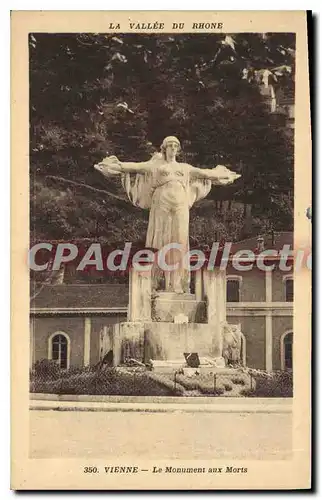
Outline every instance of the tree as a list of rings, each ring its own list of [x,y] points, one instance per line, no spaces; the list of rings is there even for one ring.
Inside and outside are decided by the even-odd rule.
[[[107,154],[115,154],[122,159],[144,160],[156,150],[166,135],[177,135],[182,142],[185,160],[201,167],[211,167],[220,163],[243,173],[240,181],[231,187],[212,189],[211,199],[229,199],[252,205],[255,215],[274,221],[278,212],[281,228],[290,229],[292,209],[293,149],[292,139],[285,133],[285,117],[270,113],[261,91],[267,84],[288,92],[293,85],[295,39],[292,34],[236,34],[232,35],[198,34],[162,35],[110,34],[30,34],[30,158],[32,209],[32,231],[35,236],[69,238],[75,235],[87,237],[100,233],[112,238],[115,231],[119,235],[117,224],[121,217],[130,222],[123,232],[125,239],[136,236],[130,228],[136,227],[143,231],[146,226],[146,214],[139,210],[134,214],[117,197],[125,199],[116,178],[107,186],[91,166]],[[73,185],[67,181],[73,181],[90,188]],[[203,216],[203,205],[199,204],[199,216]],[[110,196],[98,191],[108,189]],[[56,177],[67,179],[66,185]]]

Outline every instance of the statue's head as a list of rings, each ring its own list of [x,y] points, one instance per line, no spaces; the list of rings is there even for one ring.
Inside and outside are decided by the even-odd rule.
[[[176,154],[180,152],[181,148],[181,145],[179,140],[174,136],[167,136],[163,141],[161,145],[161,152],[165,159],[171,159],[175,158]]]

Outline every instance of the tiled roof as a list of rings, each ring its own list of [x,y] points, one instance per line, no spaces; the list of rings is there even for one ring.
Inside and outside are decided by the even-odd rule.
[[[46,311],[65,311],[69,313],[74,310],[83,311],[89,310],[94,312],[100,310],[115,311],[127,309],[129,297],[129,284],[64,284],[62,285],[40,285],[38,291],[31,291],[32,300],[30,304],[31,310]],[[263,235],[264,241],[264,250],[270,249],[281,250],[284,245],[290,245],[291,249],[293,248],[293,232],[281,232],[279,233],[274,233],[274,243],[272,246],[272,234],[268,235]],[[232,244],[231,253],[234,253],[239,250],[255,250],[258,244],[257,237],[253,237]]]
[[[274,236],[273,234],[262,235],[264,239],[264,250],[273,249],[278,251],[282,249],[284,245],[290,245],[290,248],[293,249],[293,232],[274,232]],[[254,251],[258,245],[257,236],[233,243],[231,251],[235,252],[239,250],[249,250]]]
[[[46,285],[42,287],[37,295],[31,301],[31,308],[42,309],[105,309],[118,307],[123,308],[128,307],[128,286],[115,284],[109,285],[75,284],[69,285]]]

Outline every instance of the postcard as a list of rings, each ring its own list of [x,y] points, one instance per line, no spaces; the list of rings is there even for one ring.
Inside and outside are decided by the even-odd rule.
[[[13,11],[11,20],[12,198],[12,409],[11,486],[14,490],[231,490],[309,489],[311,485],[311,217],[311,147],[307,15],[306,11],[112,11]]]

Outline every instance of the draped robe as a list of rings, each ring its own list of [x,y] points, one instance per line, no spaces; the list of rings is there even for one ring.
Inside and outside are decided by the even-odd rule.
[[[212,180],[195,178],[193,174],[194,167],[184,163],[168,163],[162,158],[156,155],[148,162],[144,162],[145,168],[143,173],[128,173],[122,174],[122,184],[131,202],[136,206],[150,210],[149,221],[146,239],[146,247],[160,250],[166,245],[173,243],[179,244],[181,249],[181,260],[176,249],[168,249],[165,260],[168,265],[178,264],[178,270],[168,275],[169,288],[176,291],[181,289],[185,292],[189,291],[190,272],[183,265],[182,258],[189,250],[189,210],[195,202],[207,196],[211,188]],[[160,270],[154,268],[154,282],[160,280]],[[146,166],[150,163],[151,168],[147,171]]]
[[[161,251],[165,246],[173,243],[180,245],[180,252],[175,248],[167,249],[165,261],[168,265],[179,265],[176,271],[161,270],[153,265],[153,287],[157,290],[160,280],[160,276],[165,278],[165,289],[180,293],[189,291],[190,274],[187,263],[182,260],[189,250],[189,210],[195,202],[207,196],[213,184],[229,184],[241,176],[220,165],[213,169],[200,169],[185,163],[174,162],[167,162],[161,153],[156,153],[148,162],[121,162],[114,156],[108,157],[95,167],[105,176],[121,174],[122,183],[129,199],[135,206],[150,210],[148,229],[146,239],[146,247]]]

